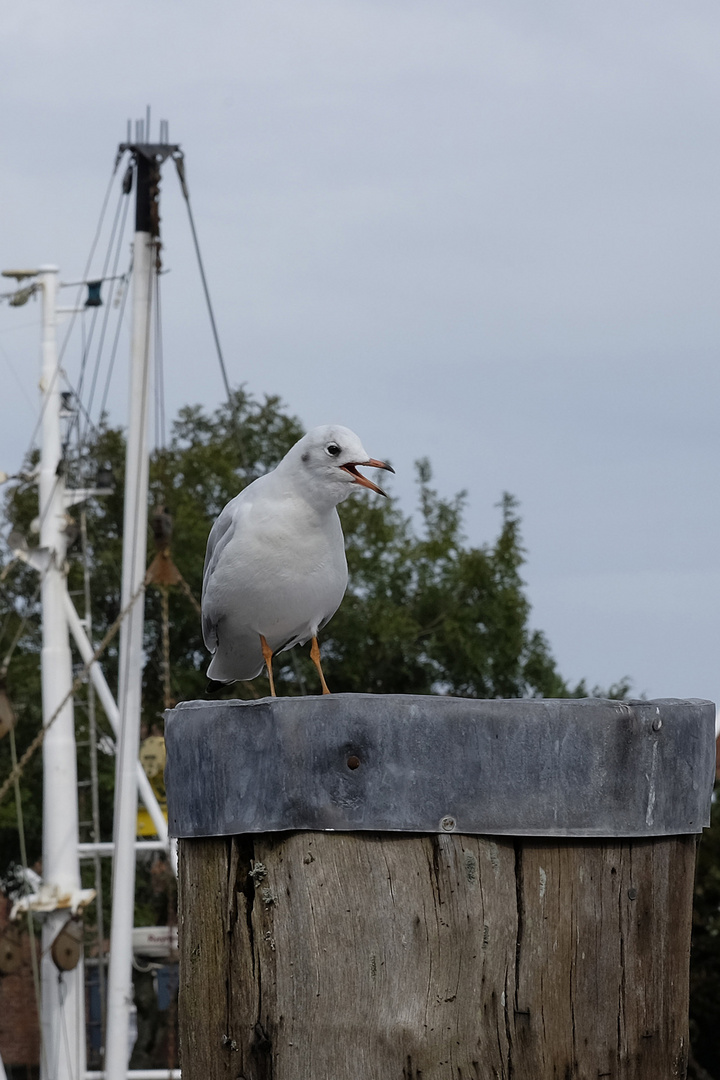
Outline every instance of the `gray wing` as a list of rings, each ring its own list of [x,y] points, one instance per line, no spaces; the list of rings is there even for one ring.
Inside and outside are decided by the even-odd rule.
[[[214,652],[217,647],[217,618],[215,612],[211,610],[206,602],[206,596],[210,580],[224,550],[233,537],[235,529],[234,511],[236,499],[232,499],[224,508],[216,520],[209,535],[206,550],[203,574],[202,601],[202,631],[205,644],[209,651]]]

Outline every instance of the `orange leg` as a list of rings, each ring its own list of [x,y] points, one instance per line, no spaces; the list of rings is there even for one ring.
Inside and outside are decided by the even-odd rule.
[[[313,636],[311,647],[310,656],[317,670],[320,677],[323,694],[330,694],[322,671],[319,645],[316,636]]]
[[[267,669],[270,687],[270,692],[272,697],[276,697],[276,695],[272,670],[272,652],[264,636],[260,634],[261,647]]]

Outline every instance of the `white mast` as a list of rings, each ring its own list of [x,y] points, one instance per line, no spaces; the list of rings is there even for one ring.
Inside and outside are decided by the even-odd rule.
[[[129,1009],[133,999],[132,980],[132,932],[134,921],[135,868],[135,840],[137,828],[137,765],[139,752],[143,656],[144,597],[140,596],[121,626],[119,662],[119,701],[120,729],[118,743],[114,821],[113,899],[108,986],[107,1043],[105,1064],[107,1080],[124,1080],[128,1062]],[[142,585],[146,569],[148,479],[148,436],[151,306],[155,244],[150,231],[137,230],[134,237],[132,286],[133,292],[130,388],[124,507],[124,535],[121,604],[124,608]]]
[[[124,534],[121,601],[124,608],[140,590],[140,594],[121,627],[119,661],[119,725],[114,817],[114,847],[111,937],[107,995],[107,1029],[105,1073],[107,1080],[125,1080],[128,1063],[129,1014],[133,999],[132,976],[132,932],[134,920],[137,814],[137,781],[142,693],[144,605],[143,583],[146,571],[148,514],[150,365],[153,285],[159,230],[158,200],[161,162],[180,148],[166,143],[149,143],[149,117],[146,131],[138,121],[135,144],[120,147],[131,151],[135,156],[136,216],[133,256],[130,398],[125,479]]]
[[[66,901],[79,891],[77,775],[72,682],[72,663],[64,605],[65,591],[66,524],[60,424],[61,400],[56,338],[57,266],[41,266],[40,281],[42,292],[42,441],[39,481],[40,545],[49,558],[42,580],[42,697],[43,721],[46,725],[64,699],[68,700],[49,729],[43,743],[44,785],[43,808],[43,877],[45,885]],[[47,915],[42,930],[42,979],[43,1080],[74,1080],[85,1071],[85,1011],[83,962],[60,976],[48,951],[68,917],[67,910],[56,910]]]

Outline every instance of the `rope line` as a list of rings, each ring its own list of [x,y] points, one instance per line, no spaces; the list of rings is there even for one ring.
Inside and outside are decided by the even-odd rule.
[[[116,331],[108,367],[99,413],[100,421],[105,412],[118,346],[124,316],[127,297],[130,290],[129,285],[129,281],[132,273],[133,263],[133,259],[131,254],[130,264],[126,275],[120,303],[120,309],[116,326]]]
[[[160,273],[156,270],[155,279],[155,346],[154,350],[155,360],[155,436],[156,449],[164,450],[166,445],[165,389],[164,357],[160,279]]]
[[[29,604],[26,613],[21,619],[18,629],[6,654],[0,666],[0,679],[4,679],[7,674],[11,658],[29,620],[36,613],[32,611],[32,607],[35,603],[41,590],[45,575],[47,572],[47,567],[39,576],[38,584]],[[13,608],[8,613],[6,620],[0,633],[0,641],[3,638],[9,624],[10,617],[14,612]]]
[[[78,305],[89,274],[91,264],[99,240],[106,211],[112,189],[113,182],[124,153],[118,152],[104,198],[96,231],[91,246],[89,255],[76,298],[74,308]],[[61,362],[67,346],[74,324],[77,312],[71,314],[70,322],[59,354],[58,367]]]
[[[142,582],[106,633],[90,660],[85,663],[74,680],[69,690],[48,721],[40,730],[29,745],[0,788],[0,804],[18,777],[23,775],[25,767],[41,745],[47,732],[63,710],[68,701],[75,695],[82,684],[92,665],[98,660],[117,633],[123,621],[145,588],[148,582],[148,574]]]
[[[74,325],[77,312],[75,311],[71,316],[70,322],[63,342],[59,351],[57,363],[50,386],[45,395],[26,451],[23,457],[23,461],[28,458],[34,446],[37,435],[40,429],[50,396],[50,392],[54,387],[55,381],[60,375],[62,360]],[[96,230],[91,246],[83,279],[80,285],[74,307],[77,308],[90,267],[101,232],[109,199],[111,194],[113,182],[123,155],[118,152],[104,197]]]
[[[40,975],[36,949],[35,931],[32,911],[29,906],[26,913],[30,946],[30,957],[35,1000],[38,1017],[42,1016]],[[14,785],[19,842],[22,868],[27,872],[28,865],[21,792],[19,780],[19,775],[14,778]],[[14,726],[11,726],[9,734],[10,739],[11,761],[14,768],[17,764],[17,755]],[[40,1024],[40,1051],[44,1068],[46,1068],[45,1049],[42,1027]]]
[[[184,159],[181,155],[173,155],[181,187],[182,193],[186,203],[191,231],[211,326],[226,393],[229,400],[231,400],[231,391],[217,329],[202,259],[190,202],[189,192],[185,178]]]
[[[109,320],[109,315],[116,293],[116,281],[122,282],[117,288],[127,288],[127,282],[126,275],[117,275],[118,266],[123,244],[127,217],[130,204],[130,200],[125,198],[122,221],[119,232],[112,271],[111,284],[108,296],[105,302],[106,310],[97,351],[96,361],[87,406],[87,414],[91,414],[101,362],[104,343]],[[82,441],[83,443],[87,440],[87,426]],[[122,311],[118,315],[118,321],[122,321]]]
[[[163,694],[165,711],[172,708],[171,693],[170,664],[169,606],[168,586],[164,585],[159,588],[161,593],[162,631],[162,660]]]
[[[198,615],[202,616],[202,611],[200,603],[197,600],[186,581],[178,571],[179,580],[179,584],[184,593],[192,604]]]

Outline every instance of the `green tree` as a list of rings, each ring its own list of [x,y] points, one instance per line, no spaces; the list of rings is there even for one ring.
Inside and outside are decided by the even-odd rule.
[[[506,494],[500,505],[500,531],[495,543],[470,547],[463,532],[464,495],[444,499],[432,488],[429,462],[418,463],[419,526],[391,499],[373,496],[348,499],[340,508],[347,542],[350,584],[345,601],[322,637],[324,661],[330,687],[338,691],[389,693],[447,693],[466,696],[557,696],[572,693],[559,675],[544,635],[529,628],[530,609],[520,576],[523,554],[516,503]],[[173,519],[172,556],[194,598],[200,599],[205,544],[210,525],[225,503],[255,478],[273,467],[303,432],[299,421],[287,413],[277,396],[258,402],[239,389],[230,401],[211,414],[197,406],[183,408],[173,426],[170,444],[152,456],[150,507],[167,507]],[[97,642],[119,614],[122,532],[122,495],[125,447],[122,432],[102,424],[65,463],[68,486],[87,486],[101,469],[114,477],[113,493],[88,500],[85,509],[91,575],[94,638]],[[0,656],[19,628],[22,632],[8,669],[7,687],[18,714],[17,740],[21,752],[41,723],[39,668],[40,638],[38,582],[34,572],[6,556],[0,601],[3,633]],[[169,623],[172,695],[176,701],[204,695],[208,657],[203,645],[197,611],[182,589],[171,589]],[[163,709],[161,596],[151,585],[146,598],[146,666],[144,674],[144,722],[147,729],[161,722]],[[277,674],[281,694],[316,693],[317,676],[304,649],[280,656]],[[29,537],[38,511],[36,483],[29,478],[8,491],[4,514],[9,525]],[[40,757],[38,753],[22,780],[30,858],[40,853]],[[18,856],[15,811],[11,799],[0,805],[0,869]],[[101,754],[103,833],[110,834],[113,757]],[[82,608],[82,562],[77,537],[69,551],[69,586]],[[228,696],[260,696],[268,691],[265,678],[229,689]],[[112,686],[117,676],[117,637],[101,661]],[[0,743],[0,776],[10,768],[8,739]],[[87,723],[81,699],[77,712],[80,730]],[[26,463],[28,474],[36,463],[36,455]]]
[[[693,916],[690,986],[690,1038],[692,1049],[690,1076],[703,1080],[720,1076],[720,1041],[718,1037],[718,1024],[720,1020],[720,804],[716,799],[713,804],[711,826],[702,836],[698,851]]]

